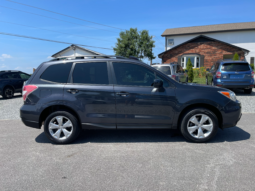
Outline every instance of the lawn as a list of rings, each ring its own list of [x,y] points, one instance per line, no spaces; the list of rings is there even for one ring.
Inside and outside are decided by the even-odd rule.
[[[206,78],[194,78],[193,83],[204,84],[206,84]]]

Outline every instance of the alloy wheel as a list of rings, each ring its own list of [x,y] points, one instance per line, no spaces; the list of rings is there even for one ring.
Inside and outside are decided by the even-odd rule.
[[[213,129],[213,124],[212,119],[208,116],[204,114],[197,114],[193,116],[189,119],[187,126],[187,129],[190,135],[195,138],[200,139],[206,138],[207,137],[212,133]]]
[[[57,116],[52,119],[51,120],[48,127],[50,132],[51,136],[58,140],[64,140],[68,138],[72,134],[73,130],[73,125],[71,121],[71,120],[64,116]]]

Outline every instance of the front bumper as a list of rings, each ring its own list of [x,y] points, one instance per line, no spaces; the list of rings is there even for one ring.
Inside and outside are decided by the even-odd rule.
[[[222,120],[222,128],[224,128],[235,127],[238,122],[241,118],[242,114],[242,107],[241,102],[237,101],[236,102],[232,101],[230,101],[224,108],[222,114],[223,119]]]

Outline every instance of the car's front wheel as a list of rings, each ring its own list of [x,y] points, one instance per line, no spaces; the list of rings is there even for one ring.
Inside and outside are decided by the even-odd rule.
[[[248,89],[244,89],[244,92],[248,94],[251,94],[252,92],[252,88]]]
[[[183,136],[189,141],[201,143],[199,142],[205,142],[209,140],[213,137],[214,137],[217,132],[218,128],[218,120],[214,113],[209,110],[205,108],[193,108],[184,114],[183,119],[182,117],[181,125],[180,129]]]
[[[48,138],[53,142],[59,144],[66,144],[71,142],[75,140],[80,133],[80,125],[76,117],[72,114],[66,111],[58,111],[51,113],[46,119],[44,125],[44,131]]]

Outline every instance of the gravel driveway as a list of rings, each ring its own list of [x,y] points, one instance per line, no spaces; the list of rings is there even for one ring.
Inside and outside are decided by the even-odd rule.
[[[0,95],[0,120],[7,119],[20,119],[19,114],[19,110],[23,103],[22,99],[21,94],[15,94],[15,96],[14,98],[5,100]],[[237,98],[242,104],[242,112],[245,113],[255,113],[255,90],[254,88],[252,94],[248,95],[246,94],[241,90],[234,90],[237,96]]]

